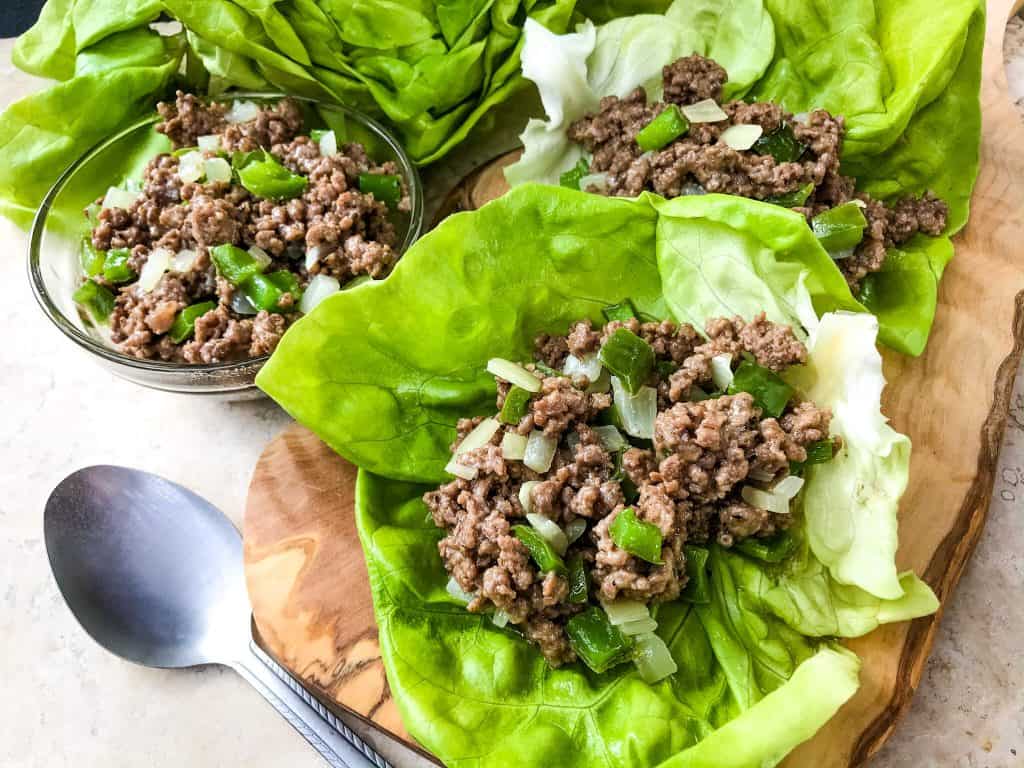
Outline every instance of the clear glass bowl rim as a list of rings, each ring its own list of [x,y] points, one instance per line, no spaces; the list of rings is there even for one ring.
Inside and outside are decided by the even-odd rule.
[[[47,193],[34,216],[29,235],[28,268],[30,283],[37,302],[53,324],[75,343],[111,363],[141,370],[172,374],[175,370],[189,376],[198,373],[224,371],[260,365],[269,359],[269,355],[232,362],[196,364],[136,358],[104,345],[82,331],[58,309],[47,291],[41,269],[42,243],[48,215],[56,199],[78,170],[107,148],[143,127],[160,121],[159,115],[148,115],[114,135],[100,141],[64,170]],[[398,252],[403,255],[418,238],[422,229],[424,206],[422,185],[418,172],[402,146],[386,127],[374,119],[345,105],[277,92],[260,92],[240,91],[220,94],[213,100],[226,102],[241,99],[266,100],[288,98],[312,104],[322,104],[369,128],[394,152],[409,187],[411,207],[408,230]]]

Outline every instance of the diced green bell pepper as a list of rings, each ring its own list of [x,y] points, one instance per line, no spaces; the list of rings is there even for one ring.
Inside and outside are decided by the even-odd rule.
[[[512,527],[514,534],[526,547],[541,572],[545,573],[553,571],[560,574],[567,574],[565,565],[561,557],[556,553],[552,547],[534,528],[524,525],[517,525]]]
[[[366,194],[372,194],[374,198],[385,203],[390,208],[394,208],[400,201],[402,194],[401,180],[399,176],[388,174],[361,173],[358,180],[360,191]]]
[[[847,250],[853,248],[861,242],[867,222],[860,205],[851,201],[825,211],[813,217],[811,224],[812,230],[821,244],[827,251],[832,252]]]
[[[761,155],[771,155],[777,163],[794,162],[799,159],[806,149],[806,146],[798,141],[791,126],[784,121],[777,129],[760,137],[751,147],[752,151]]]
[[[88,277],[93,277],[102,273],[106,257],[106,253],[95,248],[87,235],[82,242],[82,248],[80,256],[81,264],[84,274]]]
[[[249,153],[235,161],[239,153],[235,154],[232,159],[239,180],[243,187],[256,196],[276,200],[293,198],[303,193],[308,185],[308,178],[292,172],[284,166],[270,153],[263,151],[259,156]]]
[[[222,244],[209,249],[211,257],[220,275],[233,285],[238,286],[263,271],[264,266],[248,252],[231,244]]]
[[[206,301],[188,306],[179,312],[174,321],[168,334],[172,341],[179,344],[194,335],[196,321],[208,312],[216,308],[217,304],[212,301]]]
[[[632,394],[636,394],[646,382],[654,368],[655,358],[653,350],[649,344],[638,336],[624,328],[619,328],[605,341],[599,352],[599,358],[604,366],[622,381],[626,389]]]
[[[633,644],[617,627],[612,624],[603,609],[592,606],[568,620],[566,631],[571,646],[582,661],[594,671],[600,673],[619,663],[629,660],[632,654]]]
[[[531,396],[531,393],[527,390],[517,386],[512,386],[506,396],[501,410],[499,414],[499,420],[504,423],[514,425],[519,423],[527,413]]]
[[[636,134],[636,142],[643,151],[653,151],[658,150],[666,146],[676,139],[686,134],[690,127],[690,123],[675,104],[671,104],[660,113],[642,129]]]
[[[627,507],[621,511],[609,527],[609,532],[614,543],[622,549],[652,564],[662,564],[661,554],[663,539],[661,531],[656,525],[639,520],[633,508]]]
[[[767,416],[779,418],[795,391],[772,371],[748,360],[743,360],[735,372],[727,394],[734,395],[743,391],[753,396],[755,404]]]
[[[128,248],[107,250],[105,257],[102,270],[103,277],[112,284],[126,283],[136,278],[136,274],[129,264],[131,253]]]
[[[101,323],[107,323],[115,305],[115,296],[111,291],[91,280],[86,280],[72,295],[73,300],[88,311],[94,321]]]
[[[568,561],[569,603],[582,604],[587,602],[589,594],[589,579],[584,559],[580,553],[576,553]]]

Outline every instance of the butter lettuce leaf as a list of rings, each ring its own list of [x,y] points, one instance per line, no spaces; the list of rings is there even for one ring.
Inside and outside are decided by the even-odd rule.
[[[185,66],[171,74],[186,74],[184,86],[201,85],[215,95],[230,88],[278,90],[356,107],[388,119],[413,159],[424,164],[445,155],[497,106],[528,85],[519,70],[523,24],[529,19],[560,32],[568,28],[576,0],[531,1],[503,0],[250,0],[48,0],[36,24],[18,39],[13,52],[13,62],[27,72],[68,83],[78,75],[77,55],[122,33],[149,33],[152,21],[174,19],[185,27],[170,36],[189,45]],[[123,79],[132,79],[135,64],[128,50],[113,64],[108,82],[91,86],[98,103],[115,103],[126,92],[134,100],[138,88],[122,91]],[[39,111],[35,120],[50,122],[64,142],[60,171],[79,156],[81,130],[61,124],[59,115]],[[42,153],[26,155],[20,164],[40,178],[55,181],[51,158]],[[94,123],[109,135],[130,122],[120,107]],[[0,187],[9,208],[41,201],[34,189],[14,198]],[[633,11],[633,3],[610,0],[601,12],[618,16]],[[149,109],[164,93],[156,87],[150,89]],[[44,143],[45,137],[28,136],[17,148],[24,150],[26,142]],[[31,133],[36,126],[21,126]]]
[[[166,93],[180,64],[182,49],[179,39],[162,37],[153,31],[136,29],[116,33],[74,55],[74,74],[62,83],[13,103],[0,116],[0,213],[24,227],[29,225],[42,198],[68,165],[94,146],[152,110],[155,101]]]
[[[447,577],[436,548],[441,532],[433,526],[421,497],[427,486],[388,480],[361,470],[357,484],[356,520],[367,561],[383,658],[393,694],[409,733],[447,765],[488,767],[562,765],[573,768],[737,766],[747,768],[776,765],[791,749],[814,734],[858,688],[859,661],[851,652],[800,634],[759,604],[753,611],[741,585],[717,556],[712,565],[713,604],[700,610],[679,602],[659,607],[659,632],[679,665],[679,673],[656,685],[645,684],[630,664],[597,675],[580,664],[550,670],[541,656],[514,632],[497,628],[486,615],[469,614],[445,592]]]
[[[911,574],[897,575],[892,561],[897,501],[909,458],[909,444],[889,429],[878,410],[883,378],[874,339],[877,321],[858,307],[827,267],[828,258],[799,215],[756,201],[716,194],[667,202],[649,194],[633,201],[528,184],[474,212],[455,215],[412,247],[389,279],[335,294],[292,327],[257,380],[261,387],[344,456],[361,465],[357,491],[357,523],[368,565],[385,667],[406,728],[448,765],[466,765],[677,766],[771,766],[820,727],[856,689],[858,661],[832,639],[862,635],[879,624],[928,614],[937,607],[930,589]],[[580,316],[600,321],[601,307],[628,297],[649,315],[697,323],[720,314],[751,316],[765,309],[778,321],[793,323],[809,345],[810,361],[792,374],[811,395],[834,410],[845,452],[831,464],[811,468],[792,531],[800,546],[792,558],[774,566],[713,544],[709,560],[712,601],[697,607],[681,602],[658,606],[659,631],[680,668],[674,677],[650,687],[627,665],[598,676],[577,663],[555,671],[517,634],[465,610],[446,593],[447,577],[436,547],[441,536],[422,501],[422,493],[443,480],[458,417],[494,413],[494,383],[484,369],[489,358],[528,359],[536,334],[563,331]],[[862,512],[844,497],[857,486]]]

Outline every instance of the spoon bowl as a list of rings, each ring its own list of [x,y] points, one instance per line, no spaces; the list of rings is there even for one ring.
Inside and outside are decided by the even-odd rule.
[[[344,724],[325,709],[253,642],[250,609],[245,583],[241,537],[230,521],[213,505],[185,488],[150,473],[114,466],[95,466],[76,471],[55,487],[44,510],[44,537],[51,568],[64,599],[83,628],[101,646],[124,659],[150,667],[177,668],[213,664],[229,665],[247,680],[314,746],[332,767],[351,768],[373,765],[384,768],[391,766]]]
[[[98,466],[74,472],[54,490],[46,505],[44,520],[46,550],[59,588],[79,623],[100,645],[126,660],[149,666],[172,668],[232,661],[232,650],[246,645],[248,601],[244,586],[241,538],[225,515],[196,494],[157,476],[120,467]]]

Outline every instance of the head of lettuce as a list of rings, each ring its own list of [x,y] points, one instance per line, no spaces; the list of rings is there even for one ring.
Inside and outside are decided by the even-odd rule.
[[[628,201],[528,184],[478,211],[452,217],[414,246],[387,281],[366,284],[330,297],[292,328],[257,381],[261,387],[341,454],[360,465],[356,518],[367,561],[388,680],[410,733],[446,764],[485,766],[771,766],[816,732],[857,689],[859,660],[836,640],[933,612],[938,605],[928,586],[895,566],[897,504],[907,479],[910,441],[889,428],[879,409],[883,381],[873,316],[856,310],[801,216],[769,204],[717,195],[663,201],[650,196]],[[779,564],[713,545],[709,553],[707,602],[667,602],[658,607],[658,633],[672,654],[678,672],[651,686],[628,664],[597,674],[578,662],[555,670],[521,637],[466,609],[445,590],[448,579],[436,547],[441,536],[422,501],[423,492],[444,481],[457,419],[466,415],[493,415],[495,383],[485,369],[489,358],[528,360],[535,335],[563,332],[578,319],[599,320],[603,309],[629,298],[641,313],[702,326],[704,318],[767,313],[769,320],[790,324],[808,346],[808,363],[791,370],[791,384],[833,412],[833,429],[843,436],[843,451],[831,462],[808,468],[791,532],[798,546]]]

